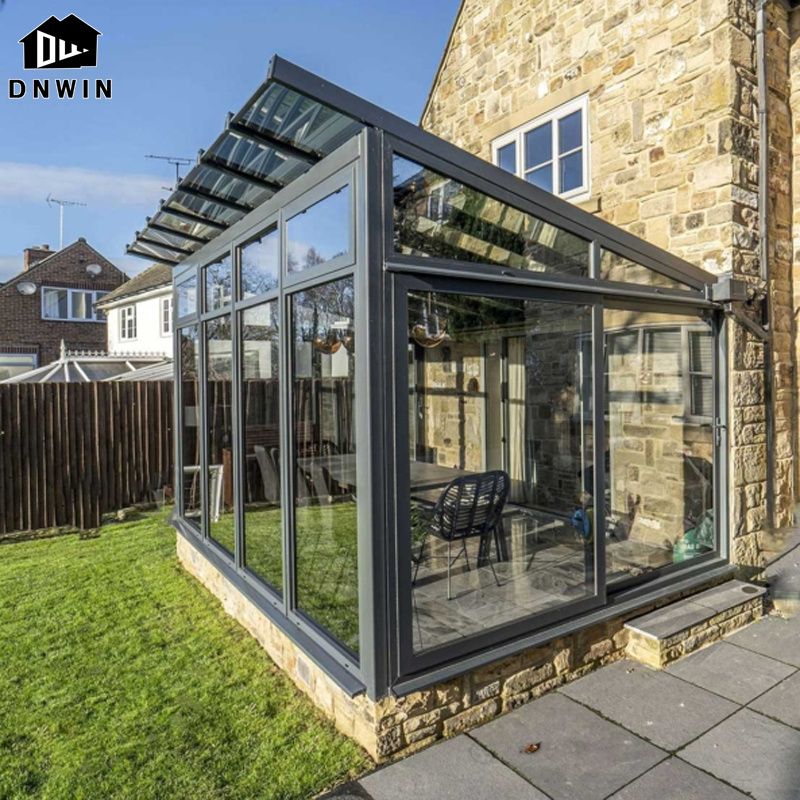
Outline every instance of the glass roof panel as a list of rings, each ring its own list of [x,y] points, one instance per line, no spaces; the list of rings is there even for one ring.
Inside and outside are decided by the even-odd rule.
[[[261,186],[227,174],[208,165],[200,163],[187,175],[182,184],[198,188],[222,198],[249,205],[255,208],[275,193]]]
[[[228,225],[232,224],[244,216],[244,212],[231,209],[208,200],[181,192],[180,186],[169,200],[166,209],[173,208],[191,213]]]
[[[393,168],[394,180],[394,235],[396,251],[403,254],[489,264],[551,274],[587,277],[589,273],[589,245],[588,241],[459,182],[402,157],[395,155]]]
[[[181,260],[180,254],[168,250],[149,243],[141,241],[138,237],[133,246],[138,253],[154,260],[169,263],[175,262]]]
[[[603,249],[600,262],[599,278],[612,281],[661,288],[680,290],[692,290],[692,287],[668,276],[625,258],[611,251]]]
[[[202,246],[200,244],[187,239],[178,233],[173,234],[154,229],[149,226],[141,235],[152,241],[163,243],[172,247],[177,247],[192,252]],[[176,256],[181,255],[176,253]]]
[[[238,121],[320,156],[327,155],[353,136],[363,127],[361,123],[292,89],[276,83],[268,83],[257,99],[237,117]]]
[[[182,218],[177,217],[170,214],[167,211],[161,210],[153,217],[152,222],[159,225],[173,229],[177,232],[185,234],[189,236],[200,237],[209,240],[213,238],[218,231],[214,228],[200,223],[191,222]]]
[[[309,169],[311,164],[279,152],[265,144],[257,143],[232,131],[228,132],[210,148],[209,153],[227,163],[263,178],[284,185],[290,183]]]

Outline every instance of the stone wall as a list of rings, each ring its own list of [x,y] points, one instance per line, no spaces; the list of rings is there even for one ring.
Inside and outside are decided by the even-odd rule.
[[[422,126],[485,158],[491,158],[491,140],[572,98],[589,93],[591,199],[582,205],[613,223],[714,273],[732,271],[758,289],[758,119],[755,65],[755,0],[687,0],[662,3],[649,0],[581,0],[516,3],[511,0],[465,0],[422,118]],[[795,341],[793,316],[790,172],[791,144],[789,61],[790,30],[787,12],[776,2],[769,7],[770,227],[775,363],[775,455],[778,525],[790,523],[793,499],[792,456]],[[732,515],[735,560],[745,564],[759,562],[759,538],[766,528],[766,424],[763,346],[740,326],[732,325],[731,375]]]
[[[220,600],[225,610],[248,630],[272,659],[315,704],[335,722],[337,729],[354,739],[378,762],[407,755],[438,740],[470,729],[626,655],[631,633],[625,627],[626,621],[654,610],[652,604],[537,647],[473,670],[461,676],[400,697],[391,695],[375,701],[363,693],[351,698],[321,669],[317,666],[262,612],[233,586],[185,537],[177,534],[177,554],[184,567]],[[743,609],[726,614],[727,624],[704,625],[702,631],[695,631],[694,645],[709,643],[750,620]],[[677,648],[690,646],[681,639],[670,646]],[[678,594],[661,602],[666,604],[679,598]]]

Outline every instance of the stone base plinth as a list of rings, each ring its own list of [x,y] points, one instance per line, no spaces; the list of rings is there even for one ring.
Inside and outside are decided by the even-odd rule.
[[[222,603],[224,608],[254,636],[272,659],[316,705],[330,717],[341,732],[355,739],[377,763],[409,754],[438,740],[470,729],[536,698],[599,667],[625,657],[631,632],[625,627],[626,620],[652,609],[653,605],[601,623],[471,671],[452,679],[400,697],[390,696],[373,701],[364,693],[351,698],[277,626],[188,540],[179,534],[177,538],[177,554],[185,568],[211,591]]]

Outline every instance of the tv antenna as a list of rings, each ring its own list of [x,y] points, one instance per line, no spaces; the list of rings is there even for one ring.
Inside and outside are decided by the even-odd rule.
[[[64,208],[68,206],[81,206],[85,207],[88,204],[71,200],[54,198],[51,194],[48,194],[46,201],[50,206],[57,205],[59,208],[59,250],[63,249],[63,226]]]
[[[180,168],[183,166],[189,166],[194,163],[195,160],[190,158],[148,154],[145,158],[165,161],[175,166],[175,187],[176,189],[180,181]]]

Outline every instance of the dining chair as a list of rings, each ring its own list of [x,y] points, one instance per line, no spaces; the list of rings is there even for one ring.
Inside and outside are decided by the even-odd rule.
[[[503,536],[502,512],[508,497],[510,485],[509,475],[500,469],[456,478],[445,487],[430,514],[419,523],[423,529],[421,542],[415,561],[415,568],[412,584],[416,582],[428,538],[432,535],[447,542],[447,600],[452,599],[451,576],[452,567],[463,552],[468,570],[470,570],[467,539],[480,537],[479,553],[476,566],[480,566],[482,558],[486,560],[499,587],[500,583],[490,557],[491,537],[494,535],[498,557],[501,551],[499,538]],[[453,559],[452,555],[452,544],[461,541],[461,547]]]

